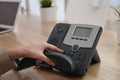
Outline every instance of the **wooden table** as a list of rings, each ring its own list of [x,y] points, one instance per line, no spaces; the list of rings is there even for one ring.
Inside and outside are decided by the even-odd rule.
[[[100,56],[101,58],[101,63],[95,64],[90,66],[88,71],[86,75],[82,77],[78,76],[77,77],[63,74],[45,69],[33,67],[19,71],[19,72],[12,70],[9,71],[3,75],[2,76],[1,78],[4,80],[120,80],[120,49],[118,45],[117,44],[116,33],[113,31],[105,29],[100,40],[97,48]],[[23,45],[27,45],[33,43],[37,41],[46,41],[55,24],[55,22],[48,22],[50,23],[41,22],[40,17],[36,16],[25,15],[21,15],[18,19],[16,27],[14,31],[12,32],[1,35],[0,36],[0,48],[10,48],[19,46]]]

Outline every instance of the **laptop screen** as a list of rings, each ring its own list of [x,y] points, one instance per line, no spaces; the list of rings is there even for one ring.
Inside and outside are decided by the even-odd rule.
[[[19,6],[19,2],[8,2],[0,1],[0,24],[4,25],[8,25],[13,26],[14,24],[17,13],[18,8]]]

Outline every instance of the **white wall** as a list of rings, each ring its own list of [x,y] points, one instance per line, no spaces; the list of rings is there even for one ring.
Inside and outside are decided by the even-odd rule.
[[[94,8],[96,7],[91,6],[91,1],[93,0],[74,0],[76,1],[72,0],[69,0],[68,8],[67,9],[66,20],[71,23],[76,23],[85,24],[89,24],[103,26],[105,25],[106,17],[107,19],[108,12],[110,5],[110,0],[101,0],[101,2],[99,8]]]
[[[114,7],[118,7],[116,6],[120,5],[120,0],[111,0],[111,6]]]
[[[30,0],[30,4],[31,14],[40,15],[40,9],[39,11],[40,7],[39,2],[38,0]]]
[[[30,4],[30,13],[36,15],[40,15],[40,14],[39,10],[40,12],[39,7],[40,6],[38,0],[29,0]],[[22,0],[21,6],[22,5],[26,10],[26,5],[25,0]]]

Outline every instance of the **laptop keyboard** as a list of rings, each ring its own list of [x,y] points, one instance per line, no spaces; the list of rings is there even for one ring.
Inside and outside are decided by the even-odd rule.
[[[0,27],[0,31],[4,31],[9,29],[1,28]]]

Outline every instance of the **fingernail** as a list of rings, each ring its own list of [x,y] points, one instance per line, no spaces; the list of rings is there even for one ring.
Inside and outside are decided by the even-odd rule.
[[[61,52],[64,52],[64,50],[61,50]]]

